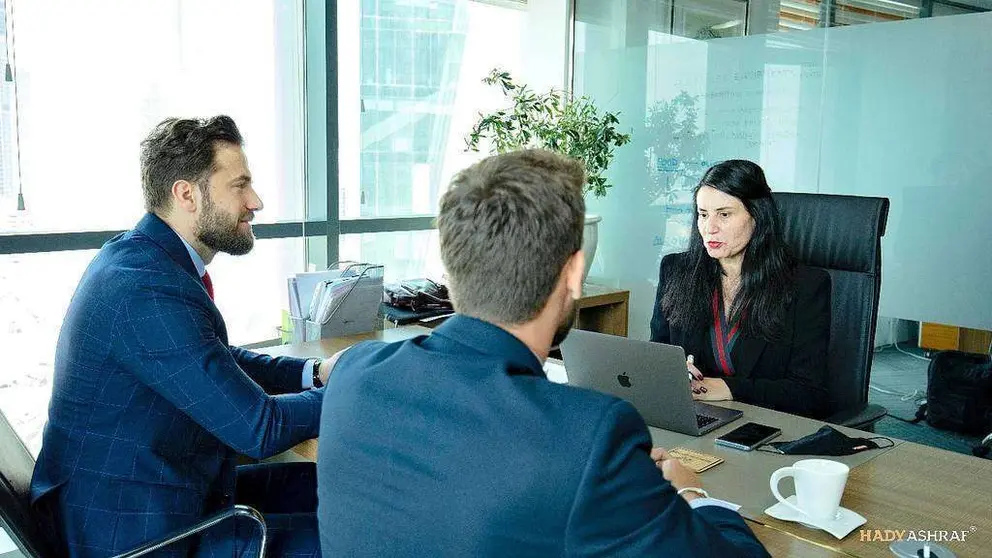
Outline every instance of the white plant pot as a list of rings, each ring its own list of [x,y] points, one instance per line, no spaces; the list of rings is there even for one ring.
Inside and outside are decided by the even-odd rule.
[[[598,225],[602,218],[601,216],[588,214],[585,217],[582,249],[585,257],[585,267],[583,281],[588,275],[590,270],[595,256],[598,243]]]

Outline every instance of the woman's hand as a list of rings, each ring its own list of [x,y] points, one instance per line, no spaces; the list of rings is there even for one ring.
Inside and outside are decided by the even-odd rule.
[[[698,368],[694,364],[694,357],[690,354],[686,358],[688,372],[690,377],[690,386],[693,394],[699,394],[708,390],[702,384],[704,376]]]
[[[704,401],[718,401],[733,400],[732,393],[724,380],[719,378],[705,378],[699,383],[699,391],[693,390],[693,399]]]

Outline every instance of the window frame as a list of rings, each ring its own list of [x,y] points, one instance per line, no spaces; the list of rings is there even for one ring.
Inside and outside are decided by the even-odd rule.
[[[339,261],[341,235],[431,230],[436,228],[436,214],[422,215],[344,219],[340,217],[338,94],[338,16],[336,0],[300,0],[303,10],[303,28],[304,103],[306,110],[304,126],[304,219],[257,224],[252,227],[258,240],[303,238],[307,251],[305,260],[321,267]],[[0,233],[0,255],[47,253],[96,249],[125,230],[107,229],[51,232]],[[570,85],[572,78],[574,15],[574,0],[559,0],[566,2],[566,16],[569,33],[565,47],[565,83]],[[529,9],[527,0],[471,0],[525,11]],[[273,344],[278,340],[260,340],[251,346]],[[321,244],[308,242],[320,239],[326,242],[324,250],[315,251]]]
[[[307,253],[307,260],[325,265],[338,261],[340,236],[349,234],[414,231],[435,229],[435,216],[345,219],[339,217],[338,148],[339,144],[337,92],[337,3],[332,0],[299,0],[303,3],[304,27],[305,104],[307,108],[305,132],[305,182],[303,186],[307,201],[305,211],[306,219],[253,225],[255,235],[258,240],[301,238],[308,240],[323,236],[326,240],[326,250],[323,254]],[[0,234],[0,255],[44,253],[98,249],[108,240],[125,231],[121,230],[11,233]]]

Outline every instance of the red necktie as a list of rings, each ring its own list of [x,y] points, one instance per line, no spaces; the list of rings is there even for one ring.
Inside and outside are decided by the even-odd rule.
[[[208,272],[205,271],[204,275],[202,276],[202,280],[205,286],[208,296],[214,301],[214,291],[212,281]]]

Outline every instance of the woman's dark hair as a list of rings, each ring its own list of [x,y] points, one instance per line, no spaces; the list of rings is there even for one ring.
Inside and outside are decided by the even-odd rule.
[[[700,188],[708,186],[739,199],[754,220],[754,231],[745,251],[742,266],[740,287],[729,312],[731,324],[740,319],[740,331],[744,336],[772,341],[781,338],[785,310],[791,303],[795,295],[794,280],[796,261],[783,238],[781,220],[763,171],[757,164],[746,160],[729,160],[717,164],[708,169],[694,192],[694,215],[698,221],[698,206],[696,200]],[[666,286],[661,308],[670,322],[687,331],[705,327],[712,322],[711,302],[714,290],[722,288],[720,279],[722,271],[718,261],[707,254],[697,225],[692,230],[687,257],[677,259],[681,264],[664,270]]]

